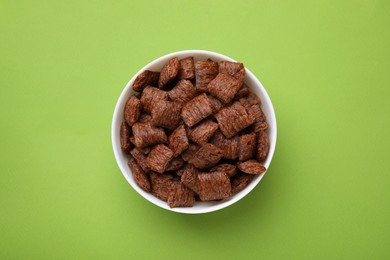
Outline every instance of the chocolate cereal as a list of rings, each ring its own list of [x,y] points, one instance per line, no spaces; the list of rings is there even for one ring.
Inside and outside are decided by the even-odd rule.
[[[193,127],[188,130],[188,138],[192,141],[196,143],[201,145],[207,143],[208,141],[218,128],[218,124],[210,120],[206,119],[200,123]]]
[[[214,114],[218,112],[218,111],[224,107],[223,103],[216,98],[210,95],[208,95],[208,96],[210,103],[213,115]]]
[[[253,125],[253,131],[257,133],[258,132],[262,131],[266,131],[268,128],[268,124],[265,116],[259,105],[251,105],[247,110],[249,115],[253,116],[255,118],[255,122]]]
[[[130,153],[137,162],[141,168],[142,168],[144,172],[149,173],[151,169],[150,168],[147,163],[146,158],[147,158],[142,149],[134,148]]]
[[[141,92],[145,87],[149,85],[158,87],[157,86],[160,73],[147,70],[144,71],[138,75],[133,84],[132,87],[134,91]]]
[[[150,114],[153,107],[154,103],[160,100],[164,100],[167,101],[168,99],[168,93],[157,88],[151,86],[147,86],[143,91],[140,99],[142,106],[143,110],[147,113]]]
[[[239,150],[238,148],[239,154],[239,160],[242,161],[248,160],[254,157],[255,153],[256,145],[256,133],[252,133],[248,134],[245,134],[240,136],[239,139]]]
[[[266,132],[264,131],[260,131],[258,134],[258,141],[256,153],[256,160],[260,161],[258,162],[263,162],[267,157],[269,150],[270,147],[269,138]]]
[[[210,102],[206,94],[202,93],[204,94],[199,95],[188,102],[183,106],[181,114],[182,119],[183,119],[187,126],[191,127],[213,113]]]
[[[260,163],[257,161],[252,159],[244,162],[238,162],[237,165],[238,169],[243,172],[249,174],[260,174],[264,172],[265,172],[266,168]]]
[[[183,79],[184,80],[179,81],[173,89],[168,92],[169,98],[173,101],[185,103],[187,102],[196,96],[199,95],[199,91],[196,89],[191,81]]]
[[[194,78],[195,76],[195,72],[194,61],[193,57],[189,57],[179,60],[180,65],[179,70],[180,79],[185,79],[190,80]]]
[[[149,123],[135,123],[132,128],[133,133],[134,137],[134,143],[136,147],[141,148],[156,144],[164,143],[167,141],[167,137],[163,129],[164,128],[156,127],[153,126]]]
[[[134,158],[130,158],[128,164],[129,168],[130,168],[135,181],[139,187],[141,187],[144,191],[149,192],[151,191],[151,187],[149,179],[147,175],[139,165]]]
[[[253,179],[256,176],[252,174],[240,173],[239,173],[231,179],[232,190],[232,194],[235,194],[241,191],[246,188]]]
[[[222,131],[217,130],[214,135],[211,139],[210,142],[220,148],[222,152],[222,158],[227,159],[234,160],[238,158],[239,154],[239,141],[238,136],[235,136],[231,138],[227,138],[220,132]]]
[[[168,164],[172,158],[173,156],[173,152],[166,146],[162,144],[159,144],[154,147],[150,152],[146,160],[146,162],[150,169],[154,171],[159,173],[163,173],[165,171]]]
[[[187,165],[189,166],[185,168],[181,176],[181,180],[183,184],[192,190],[196,193],[199,194],[199,181],[198,176],[201,171],[191,165]]]
[[[170,129],[174,129],[179,125],[180,119],[181,107],[183,106],[179,103],[175,102],[160,100],[159,100],[152,105],[151,116],[151,121],[150,121],[153,126],[162,127]]]
[[[158,87],[161,89],[165,87],[175,79],[176,79],[177,75],[178,75],[179,71],[180,64],[178,59],[176,57],[171,59],[164,65],[164,66],[161,71],[158,83]]]
[[[120,127],[120,140],[121,148],[123,152],[127,153],[131,150],[130,133],[130,128],[127,124],[126,122],[122,122],[121,126]]]
[[[180,125],[179,127],[175,129],[169,137],[169,148],[174,152],[173,157],[177,157],[179,155],[189,147],[189,143],[184,125]]]
[[[173,182],[172,180],[168,191],[168,199],[167,197],[168,206],[172,208],[175,207],[192,207],[195,201],[195,195],[193,191],[185,186],[182,182],[178,180],[174,180]]]
[[[124,117],[128,125],[131,126],[136,122],[138,121],[141,111],[141,103],[139,99],[135,96],[131,96],[127,102],[125,106],[124,115]]]
[[[220,200],[229,198],[231,195],[231,185],[229,177],[223,172],[214,172],[210,173],[201,173],[198,175],[199,187],[199,196],[202,201]]]
[[[151,192],[153,195],[160,199],[167,202],[169,190],[171,184],[174,179],[172,175],[166,174],[160,174],[155,172],[151,172],[150,174]]]
[[[234,77],[239,81],[240,85],[243,83],[245,76],[245,69],[243,64],[238,62],[222,61],[220,62],[219,63],[219,73],[222,73],[227,74]]]
[[[234,97],[238,91],[240,87],[240,81],[239,81],[235,78],[234,77],[227,74],[219,73],[208,85],[208,92],[213,96],[217,98],[225,104],[229,103]]]
[[[203,169],[207,169],[212,167],[216,165],[222,157],[222,152],[219,148],[214,145],[213,145],[209,143],[202,145],[200,148],[189,161],[189,163],[193,164],[196,168]]]
[[[239,132],[255,122],[255,118],[252,116],[250,116],[240,102],[235,102],[230,106],[226,107],[220,110],[215,116],[218,122],[220,129],[224,135],[228,138],[230,138]]]
[[[218,72],[218,63],[215,62],[211,60],[206,60],[208,61],[199,61],[195,62],[195,68],[196,86],[199,90],[203,92],[207,91],[207,86],[211,80],[212,80],[217,76]]]
[[[220,164],[214,167],[209,171],[212,172],[222,172],[226,173],[229,177],[231,177],[237,174],[237,167],[234,165],[226,163],[222,164]]]
[[[226,200],[247,187],[257,175],[263,174],[266,170],[263,164],[269,154],[270,144],[268,135],[269,127],[266,117],[261,108],[261,100],[250,88],[245,81],[246,69],[242,63],[229,61],[197,60],[192,57],[172,57],[160,71],[145,70],[136,77],[132,86],[133,90],[139,92],[129,97],[123,109],[123,121],[120,127],[120,143],[122,151],[129,158],[128,164],[135,182],[143,190],[166,202],[169,207],[191,207],[200,201],[215,201]]]

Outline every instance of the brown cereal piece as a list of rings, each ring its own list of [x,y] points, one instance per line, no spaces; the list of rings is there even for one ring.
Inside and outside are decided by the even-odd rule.
[[[240,88],[241,85],[239,81],[235,78],[234,77],[227,74],[220,73],[209,83],[207,88],[209,93],[220,100],[221,101],[226,104],[230,102],[234,97]]]
[[[187,126],[191,127],[205,118],[212,114],[212,110],[210,102],[206,94],[204,93],[200,95],[199,95],[188,102],[183,106],[181,114],[182,118],[186,124]]]
[[[222,164],[220,164],[214,167],[209,171],[212,172],[222,172],[226,173],[229,177],[231,177],[237,174],[237,167],[234,165],[226,163]]]
[[[149,86],[147,86],[143,91],[141,97],[140,102],[141,100],[142,107],[145,112],[150,114],[153,106],[156,102],[160,100],[164,100],[167,101],[168,99],[168,93],[157,88]]]
[[[179,60],[180,66],[179,71],[180,79],[193,79],[195,76],[194,60],[193,57],[189,57]]]
[[[241,161],[245,161],[250,159],[254,157],[256,146],[256,133],[249,133],[251,134],[246,134],[239,137],[239,160]]]
[[[202,173],[198,174],[199,188],[199,196],[202,201],[220,200],[229,198],[231,195],[231,185],[230,180],[226,173],[222,172],[213,172],[211,173]]]
[[[167,201],[168,197],[169,188],[171,183],[174,179],[172,175],[166,174],[161,174],[153,172],[151,172],[150,175],[151,189],[151,193],[158,198],[164,201]]]
[[[179,127],[175,129],[169,137],[169,148],[174,152],[173,157],[177,157],[179,155],[189,147],[189,143],[186,132],[184,126],[185,125],[180,125]]]
[[[211,60],[206,60],[208,61],[199,61],[195,62],[195,68],[196,86],[199,90],[203,92],[207,91],[207,86],[211,80],[212,80],[217,76],[218,72],[218,63],[215,62]]]
[[[151,114],[151,123],[152,125],[157,127],[157,126],[166,128],[170,129],[174,129],[179,125],[180,121],[181,107],[183,106],[179,103],[175,102],[160,100],[153,104]]]
[[[184,161],[181,156],[179,156],[177,157],[172,159],[167,165],[165,170],[168,171],[176,171],[182,168],[184,164]]]
[[[191,129],[191,127],[188,131],[188,138],[194,142],[201,145],[207,143],[210,138],[215,132],[218,128],[218,124],[210,120],[206,119]]]
[[[232,159],[234,160],[238,158],[239,148],[238,149],[239,143],[239,138],[238,136],[234,136],[234,137],[227,139],[225,139],[223,144],[220,147],[222,151],[223,149],[223,158],[228,159]]]
[[[195,196],[194,192],[190,189],[188,188],[179,181],[177,180],[173,180],[175,181],[172,181],[168,190],[168,196],[167,200],[169,208],[178,207],[192,207],[195,201]]]
[[[183,160],[187,162],[191,160],[199,149],[200,149],[200,146],[196,144],[190,143],[188,149],[187,149],[183,152],[181,156],[182,156]]]
[[[258,105],[262,102],[260,102],[260,98],[255,94],[252,92],[251,91],[248,95],[244,97],[239,99],[239,102],[247,109],[254,105]]]
[[[245,77],[245,69],[243,64],[238,62],[222,61],[220,62],[219,63],[219,73],[221,73],[228,74],[236,78],[240,83],[240,86],[243,82]]]
[[[260,161],[258,162],[264,162],[267,157],[269,151],[270,145],[269,137],[265,131],[260,131],[258,134],[257,148],[256,151],[256,160]]]
[[[189,164],[185,169],[182,174],[181,176],[181,180],[183,184],[198,194],[199,193],[199,189],[198,174],[201,173],[199,170],[192,165]]]
[[[222,157],[222,151],[216,146],[212,144],[208,143],[203,145],[202,145],[200,149],[196,152],[191,160],[189,160],[189,163],[200,169],[205,169],[210,168],[216,165]]]
[[[171,59],[163,66],[163,67],[161,70],[159,79],[158,83],[158,87],[161,89],[163,88],[170,83],[177,77],[179,70],[180,65],[179,60],[175,57]]]
[[[147,175],[142,169],[139,164],[138,164],[134,158],[130,158],[128,162],[128,165],[131,171],[135,181],[139,187],[143,189],[144,191],[149,192],[151,191],[151,187],[149,179]]]
[[[152,145],[157,144],[164,143],[167,141],[167,137],[163,129],[161,128],[152,126],[150,123],[135,123],[132,128],[133,133],[134,137],[134,143],[137,148],[143,148]]]
[[[248,115],[246,109],[242,106],[240,102],[235,102],[230,106],[226,107],[220,110],[215,116],[218,122],[219,127],[223,134],[228,138],[230,138],[236,134],[250,125],[254,123],[255,119],[253,116]]]
[[[146,160],[147,163],[151,170],[152,170],[159,173],[163,173],[165,170],[170,160],[171,160],[173,156],[173,152],[166,146],[162,144],[159,144],[154,147],[150,152]]]
[[[187,102],[198,95],[199,95],[199,91],[195,88],[192,82],[188,80],[180,80],[176,86],[171,90],[168,93],[170,99],[177,102],[181,102],[185,103]]]
[[[127,124],[126,122],[122,122],[121,126],[120,127],[120,138],[121,150],[126,153],[129,153],[131,149],[131,145],[130,138],[131,134],[130,133],[130,128]]]
[[[253,126],[253,131],[257,133],[257,132],[264,131],[268,129],[268,123],[267,123],[265,114],[264,114],[259,105],[253,105],[247,109],[249,115],[253,115],[251,116],[255,117],[255,122]]]
[[[125,106],[124,111],[124,118],[129,126],[131,126],[136,122],[138,121],[141,111],[142,106],[140,100],[135,96],[131,96],[128,100]]]
[[[217,113],[220,109],[222,109],[224,105],[223,104],[223,103],[216,98],[210,95],[208,95],[208,96],[210,103],[213,114]]]
[[[244,83],[243,84],[236,94],[234,99],[236,100],[240,100],[239,99],[247,96],[250,92],[250,90],[248,86]]]
[[[229,159],[234,160],[238,158],[238,145],[239,141],[238,136],[234,136],[233,138],[227,138],[220,132],[222,131],[217,130],[212,138],[211,137],[210,143],[214,144],[222,150],[224,160],[225,159]]]
[[[158,81],[160,73],[147,70],[146,70],[137,76],[132,86],[133,90],[138,92],[142,92],[145,87],[149,85],[153,86],[157,86]]]
[[[138,148],[134,148],[130,153],[137,162],[141,168],[142,168],[144,172],[149,173],[151,169],[150,168],[147,163],[146,158],[147,158],[145,154],[139,149]]]
[[[255,176],[256,175],[241,173],[238,174],[232,178],[231,183],[232,189],[232,193],[235,194],[241,191],[246,188],[253,179]]]
[[[237,165],[238,169],[243,172],[249,174],[260,174],[266,171],[266,169],[262,164],[257,161],[252,159],[244,162],[238,162]]]
[[[149,114],[143,113],[142,113],[139,118],[138,121],[139,122],[150,122],[151,120],[151,116]]]

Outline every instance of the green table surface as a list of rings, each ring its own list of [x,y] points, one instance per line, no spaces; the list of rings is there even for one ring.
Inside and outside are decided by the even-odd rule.
[[[390,259],[390,221],[390,135],[390,2],[386,0],[334,1],[96,1],[0,1],[0,259]],[[219,52],[242,62],[261,80],[272,100],[276,111],[278,126],[277,147],[270,169],[255,190],[239,202],[223,210],[203,215],[188,215],[169,212],[148,202],[135,192],[122,175],[115,161],[111,145],[110,132],[112,115],[117,99],[128,80],[141,68],[153,59],[171,52],[186,49],[204,49]]]

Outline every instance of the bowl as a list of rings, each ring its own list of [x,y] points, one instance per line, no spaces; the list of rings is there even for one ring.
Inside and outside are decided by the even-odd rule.
[[[231,58],[218,53],[204,50],[185,50],[167,54],[152,61],[137,72],[125,86],[117,101],[113,115],[111,133],[113,149],[117,164],[127,181],[134,189],[138,193],[147,200],[155,205],[170,211],[191,214],[196,214],[212,212],[227,207],[240,200],[256,187],[263,177],[265,173],[256,176],[250,184],[242,191],[234,195],[228,200],[209,202],[195,202],[194,207],[180,208],[170,208],[165,201],[160,200],[151,194],[144,191],[137,185],[127,164],[130,156],[125,154],[121,151],[119,131],[120,125],[123,120],[123,113],[125,104],[128,99],[134,92],[131,87],[136,77],[145,70],[160,71],[164,64],[170,59],[174,57],[181,59],[189,56],[193,56],[195,61],[200,60],[205,60],[209,58],[217,62],[224,60],[231,61],[236,61]],[[274,109],[271,101],[265,89],[257,77],[248,69],[246,69],[245,81],[252,91],[260,97],[261,101],[261,108],[266,116],[269,126],[268,133],[270,141],[270,148],[268,156],[266,160],[263,164],[268,170],[274,153],[276,144],[277,132],[277,127]],[[239,61],[244,63],[245,66],[245,61]]]

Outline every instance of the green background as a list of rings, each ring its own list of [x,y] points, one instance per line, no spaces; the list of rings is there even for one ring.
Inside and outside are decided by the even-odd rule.
[[[336,1],[97,1],[22,1],[0,0],[0,259],[151,259],[155,258],[188,259],[390,259],[390,222],[389,156],[390,96],[390,2],[386,0]],[[221,211],[202,215],[183,215],[160,209],[139,196],[125,180],[115,162],[110,139],[111,120],[115,104],[124,86],[137,71],[153,59],[171,52],[186,49],[204,49],[219,52],[241,61],[260,78],[275,106],[278,125],[278,136],[276,152],[270,169],[257,188],[241,201]]]

